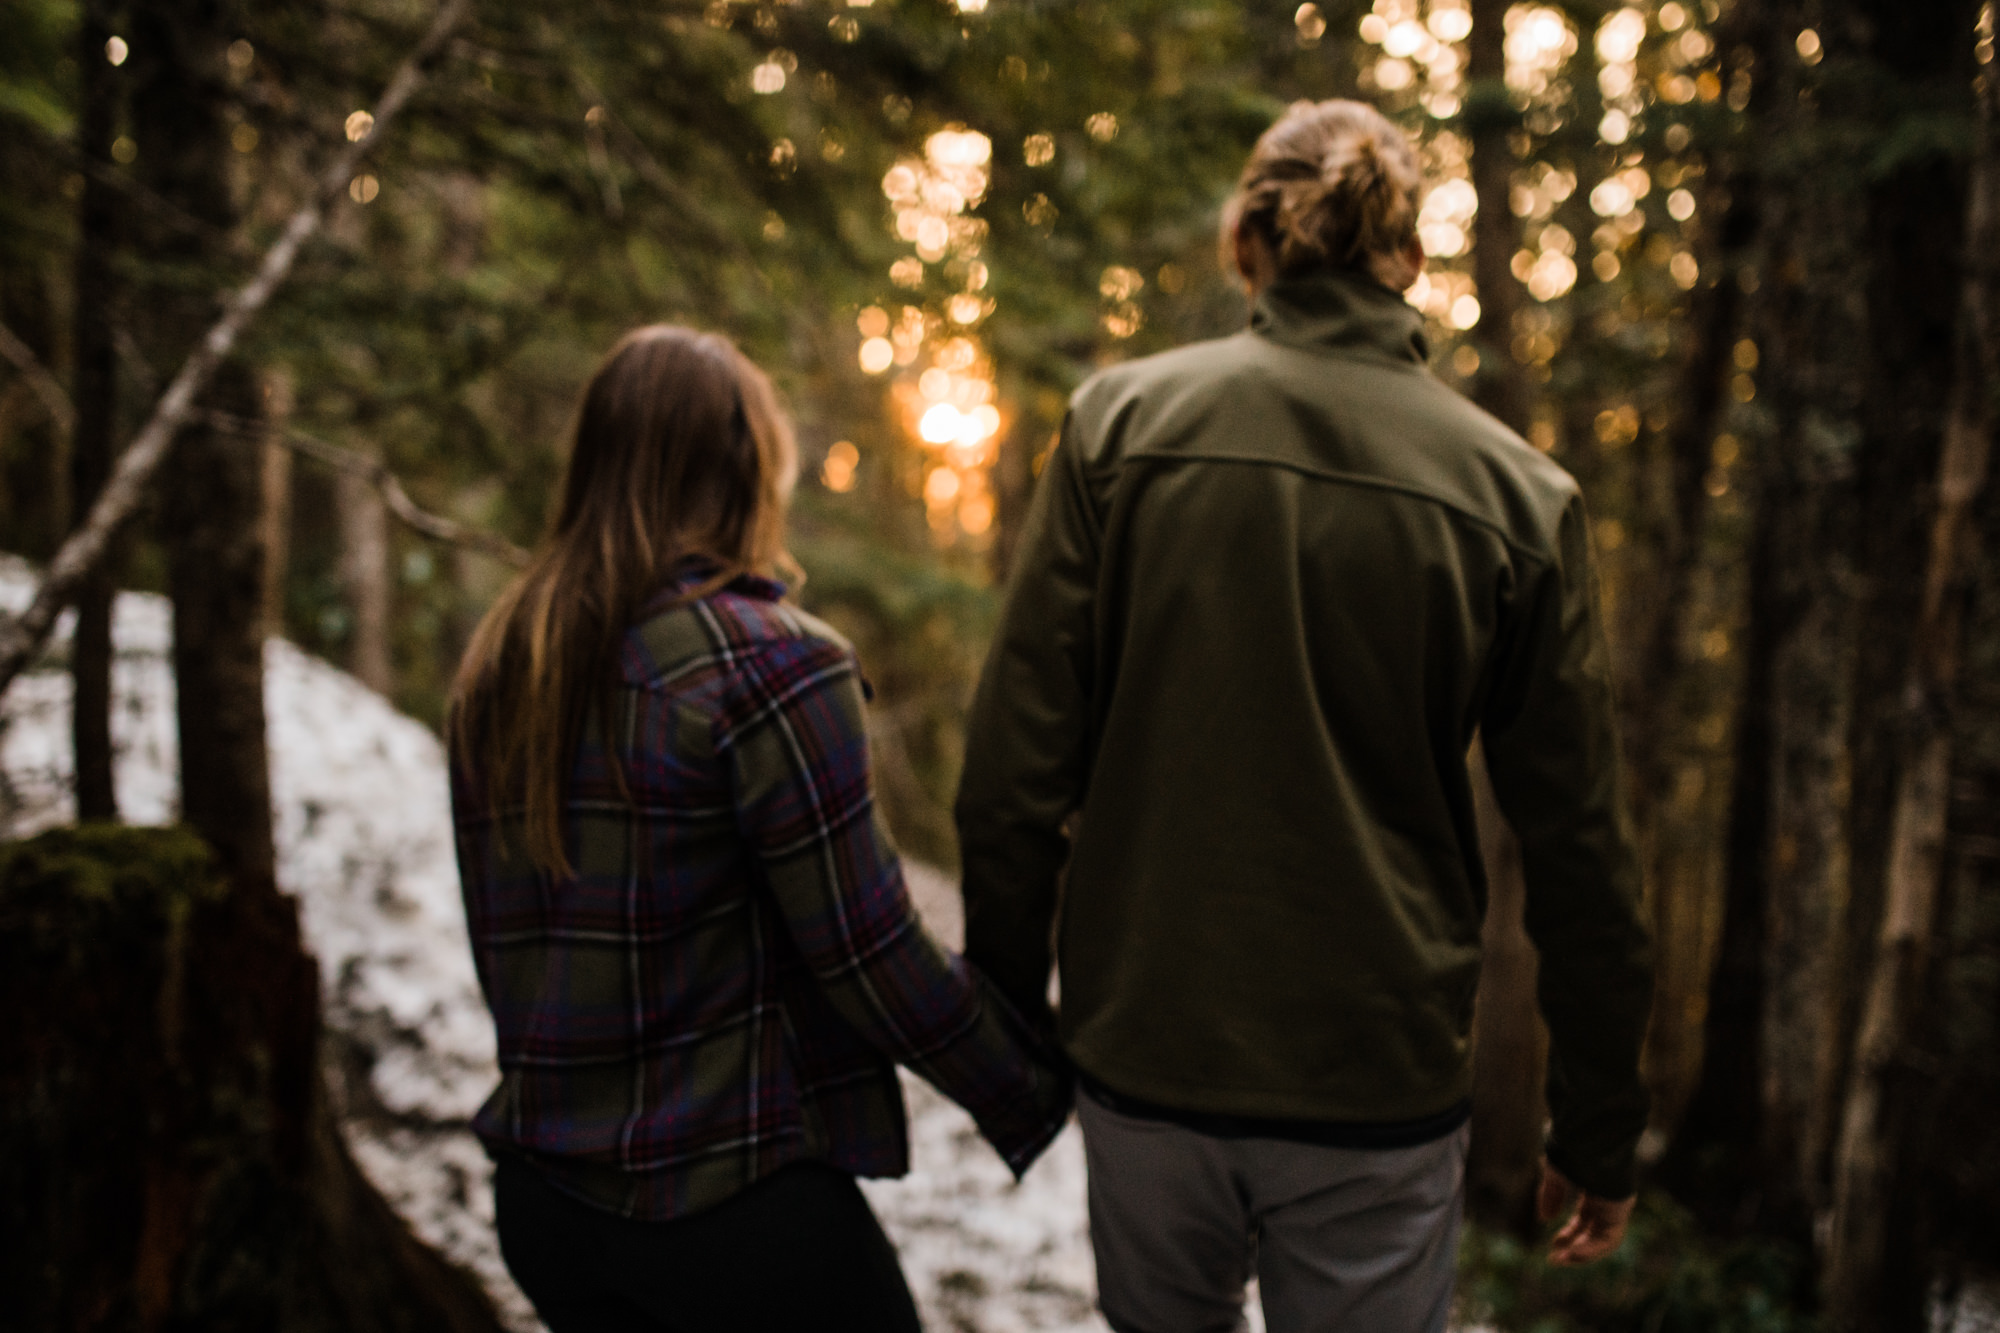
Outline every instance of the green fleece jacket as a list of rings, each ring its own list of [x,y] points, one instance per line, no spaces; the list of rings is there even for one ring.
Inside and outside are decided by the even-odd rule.
[[[995,642],[975,698],[958,806],[969,956],[1026,1012],[1044,1012],[1052,942],[1060,967],[1060,1036],[1077,1066],[1117,1092],[1188,1112],[1339,1122],[1394,1122],[1439,1113],[1470,1093],[1472,1014],[1486,896],[1466,760],[1476,733],[1526,861],[1527,927],[1541,955],[1539,1000],[1552,1037],[1550,1158],[1586,1190],[1625,1196],[1648,1106],[1637,1065],[1652,983],[1636,861],[1622,797],[1609,671],[1584,507],[1572,477],[1428,372],[1420,316],[1397,295],[1360,274],[1323,272],[1278,281],[1260,296],[1248,331],[1109,368],[1080,388],[1036,491]]]

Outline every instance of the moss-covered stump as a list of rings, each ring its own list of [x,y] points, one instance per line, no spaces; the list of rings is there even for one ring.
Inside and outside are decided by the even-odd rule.
[[[187,830],[81,825],[0,848],[0,1278],[10,1330],[358,1331],[419,1329],[493,1333],[500,1325],[477,1282],[417,1241],[351,1162],[320,1089],[317,970],[301,946],[294,905],[271,886],[224,883],[205,844]]]

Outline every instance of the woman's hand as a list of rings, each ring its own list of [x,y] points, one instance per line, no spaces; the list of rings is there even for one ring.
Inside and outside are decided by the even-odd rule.
[[[1637,1195],[1621,1200],[1608,1200],[1578,1189],[1544,1157],[1537,1197],[1538,1216],[1544,1223],[1556,1219],[1575,1199],[1575,1209],[1550,1242],[1549,1262],[1563,1267],[1589,1264],[1614,1252],[1622,1243]]]

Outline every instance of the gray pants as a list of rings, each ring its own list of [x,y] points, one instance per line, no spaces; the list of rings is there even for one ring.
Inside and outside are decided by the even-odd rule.
[[[1246,1283],[1255,1269],[1269,1333],[1444,1333],[1451,1303],[1469,1127],[1418,1147],[1381,1150],[1340,1149],[1265,1138],[1215,1138],[1169,1123],[1123,1116],[1084,1094],[1078,1100],[1088,1167],[1089,1216],[1102,1312],[1116,1333],[1234,1333],[1242,1328]]]

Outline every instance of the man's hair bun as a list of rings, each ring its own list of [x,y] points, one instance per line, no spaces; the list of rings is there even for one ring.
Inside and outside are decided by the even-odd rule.
[[[1289,273],[1316,266],[1359,267],[1403,249],[1414,235],[1422,180],[1417,158],[1403,134],[1374,108],[1351,100],[1296,103],[1258,139],[1225,216],[1225,240],[1240,225],[1252,228],[1270,246],[1281,272]]]

